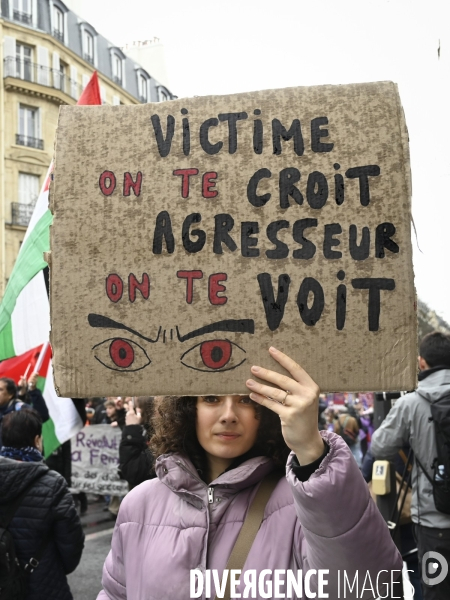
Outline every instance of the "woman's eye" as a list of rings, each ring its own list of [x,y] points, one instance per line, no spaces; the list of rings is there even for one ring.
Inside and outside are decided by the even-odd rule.
[[[129,372],[136,371],[144,368],[151,362],[145,350],[140,345],[133,341],[125,338],[111,338],[93,347],[94,353],[94,357],[107,368],[118,371]]]
[[[240,399],[241,404],[242,403],[247,404],[253,404],[253,402],[250,398],[249,396],[245,396]]]
[[[206,372],[221,372],[237,368],[246,361],[245,351],[236,344],[225,339],[220,340],[210,340],[202,342],[193,347],[184,353],[180,359],[183,365],[195,370]]]
[[[217,397],[213,396],[206,396],[208,397],[204,397],[204,402],[212,404],[218,403],[219,401],[219,399]]]

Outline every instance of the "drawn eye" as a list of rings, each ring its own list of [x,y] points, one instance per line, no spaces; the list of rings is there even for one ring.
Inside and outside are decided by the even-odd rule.
[[[140,345],[133,341],[125,338],[114,338],[103,341],[92,348],[94,351],[94,357],[103,365],[108,369],[125,372],[131,372],[143,369],[151,362],[145,350]]]
[[[245,351],[238,345],[226,339],[220,340],[210,340],[202,342],[193,347],[184,353],[180,359],[183,365],[195,370],[206,372],[221,372],[237,368],[246,360]]]

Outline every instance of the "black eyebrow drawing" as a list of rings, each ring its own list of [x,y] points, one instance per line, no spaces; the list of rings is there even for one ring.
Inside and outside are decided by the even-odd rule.
[[[177,334],[179,342],[183,342],[198,336],[217,331],[230,332],[254,333],[254,320],[250,319],[244,319],[242,320],[224,320],[203,327],[193,331],[183,336],[181,336],[177,325],[176,328]]]
[[[107,317],[100,315],[92,313],[88,315],[88,321],[90,326],[93,327],[109,328],[122,329],[130,332],[150,343],[154,343],[158,341],[161,333],[162,328],[160,325],[158,332],[157,338],[153,340],[153,339],[146,337],[133,329],[125,325],[115,321]]]

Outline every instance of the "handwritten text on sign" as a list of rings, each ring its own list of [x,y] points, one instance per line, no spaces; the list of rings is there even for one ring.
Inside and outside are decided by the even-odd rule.
[[[72,487],[80,491],[99,494],[125,495],[128,491],[128,485],[126,481],[120,479],[118,472],[119,458],[119,446],[122,433],[119,428],[114,428],[109,425],[93,425],[84,428],[71,439],[72,461]]]
[[[58,374],[75,390],[99,390],[102,378],[116,394],[169,394],[246,392],[244,368],[252,364],[268,366],[267,347],[272,344],[292,355],[318,382],[324,391],[388,389],[410,387],[414,384],[415,324],[410,232],[410,199],[407,140],[396,87],[390,83],[277,90],[221,97],[196,98],[136,107],[102,107],[83,112],[72,107],[61,110],[53,197],[55,256],[52,260],[55,300],[51,308],[61,326],[53,328],[56,364],[59,344],[65,363]],[[351,382],[342,361],[344,356],[352,361]],[[76,288],[62,285],[71,272]],[[70,344],[74,331],[84,344]]]

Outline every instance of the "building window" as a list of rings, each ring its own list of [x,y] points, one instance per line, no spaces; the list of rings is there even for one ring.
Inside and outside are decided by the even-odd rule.
[[[19,173],[18,202],[12,204],[12,225],[28,226],[30,220],[39,195],[40,178],[36,175],[24,173]]]
[[[148,101],[148,80],[144,75],[140,74],[138,76],[138,88],[139,98],[142,103],[147,103]]]
[[[64,62],[60,61],[59,69],[58,73],[59,77],[59,86],[54,86],[57,87],[62,91],[68,94],[70,92],[69,91],[66,87],[68,67]]]
[[[38,108],[19,105],[19,132],[16,136],[16,144],[26,146],[43,150],[44,148],[43,140],[39,136],[40,129],[39,118],[39,110]]]
[[[64,43],[64,13],[60,8],[53,4],[53,36],[57,39],[62,43]]]
[[[112,65],[113,81],[118,84],[122,86],[123,78],[123,71],[122,58],[114,52],[112,55]]]
[[[83,33],[84,59],[94,65],[94,37],[89,31],[85,30],[84,29]]]
[[[33,74],[32,63],[33,49],[30,47],[20,43],[16,43],[16,77],[25,80],[29,81],[33,81]]]
[[[32,0],[13,0],[13,19],[20,22],[28,25],[32,25]]]
[[[166,101],[170,99],[168,92],[162,87],[159,87],[158,91],[159,93],[159,100],[162,102]]]

